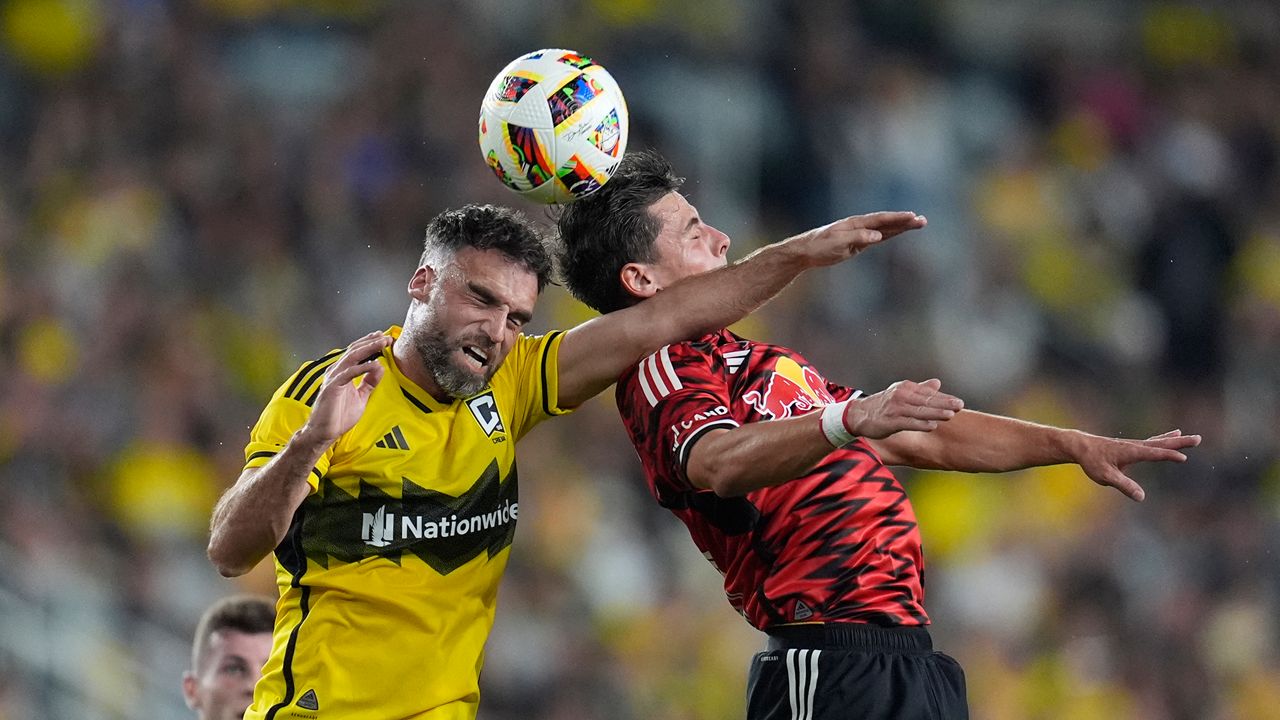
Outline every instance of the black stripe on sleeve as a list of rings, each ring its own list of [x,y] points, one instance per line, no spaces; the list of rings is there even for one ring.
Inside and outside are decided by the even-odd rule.
[[[549,416],[552,415],[551,401],[549,394],[548,371],[549,357],[550,351],[555,342],[556,337],[563,334],[563,331],[558,331],[550,334],[549,338],[543,348],[541,360],[541,368],[542,400],[544,413]]]
[[[272,451],[260,451],[251,454],[246,460],[246,465],[252,460],[263,457],[273,457],[279,453]],[[323,476],[317,467],[311,467],[310,473],[315,475],[318,481],[323,480]]]
[[[337,349],[316,360],[309,363],[299,370],[290,386],[285,390],[285,397],[293,397],[296,389],[306,375],[311,372],[318,366],[331,359],[335,358],[343,352],[341,349]]]
[[[327,368],[335,363],[338,359],[337,355],[341,351],[335,351],[314,364],[314,369],[310,370],[310,375],[305,381],[291,397],[301,401],[310,389],[324,374]],[[314,393],[311,400],[314,401]]]
[[[679,473],[687,483],[687,464],[692,446],[709,431],[717,428],[732,429],[739,427],[738,423],[731,419],[713,421],[703,426],[688,437],[680,447],[678,454]]]
[[[313,407],[319,392],[322,386],[317,386],[311,394],[304,402],[305,405],[309,407]],[[299,399],[302,398],[300,394]]]

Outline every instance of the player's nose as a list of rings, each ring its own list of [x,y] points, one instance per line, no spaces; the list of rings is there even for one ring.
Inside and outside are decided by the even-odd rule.
[[[708,229],[711,235],[713,244],[713,250],[718,258],[726,255],[731,244],[731,240],[729,236],[723,232],[712,226],[708,225]]]
[[[497,311],[488,313],[478,325],[484,337],[491,343],[497,345],[502,339],[502,330],[506,322],[507,317],[505,312]]]

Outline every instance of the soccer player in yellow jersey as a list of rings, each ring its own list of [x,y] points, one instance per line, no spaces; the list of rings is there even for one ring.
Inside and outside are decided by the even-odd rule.
[[[438,215],[427,227],[424,253],[407,286],[410,300],[404,327],[374,332],[304,365],[277,389],[250,435],[244,471],[214,510],[209,556],[223,576],[243,575],[273,550],[280,594],[271,653],[245,718],[472,720],[476,714],[484,644],[493,622],[498,584],[505,567],[519,512],[514,444],[542,419],[568,412],[610,385],[623,370],[665,344],[697,336],[736,321],[768,299],[806,268],[837,263],[886,238],[925,225],[913,212],[854,216],[765,247],[739,263],[684,280],[645,302],[563,331],[533,337],[521,333],[550,274],[548,255],[534,228],[515,211],[489,206],[469,206]]]

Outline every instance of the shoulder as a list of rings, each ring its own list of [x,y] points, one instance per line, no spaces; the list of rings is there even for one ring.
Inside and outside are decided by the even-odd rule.
[[[735,370],[753,350],[754,342],[738,337],[726,329],[698,339],[667,345],[642,359],[629,373],[642,376],[647,372],[660,374],[664,371],[670,374],[681,376],[692,374],[696,376],[718,375]]]
[[[689,363],[709,362],[720,356],[721,352],[730,346],[726,343],[724,333],[705,336],[699,339],[670,344],[663,347],[646,357],[645,361],[655,358],[672,362]]]
[[[557,359],[557,349],[564,335],[564,331],[555,330],[539,335],[518,335],[511,349],[501,365],[495,373],[495,377],[501,375],[529,375],[543,373],[555,367]]]
[[[344,348],[335,348],[320,356],[304,363],[285,380],[276,393],[277,397],[291,399],[308,405],[312,404],[321,384],[321,380],[330,366],[337,362],[345,350]]]
[[[711,366],[715,356],[712,348],[704,343],[696,341],[666,345],[646,356],[628,370],[628,375],[633,374],[642,378],[665,380],[670,384],[679,384],[679,376],[692,372],[702,372]]]
[[[517,338],[511,353],[519,352],[537,356],[546,356],[559,346],[565,334],[564,330],[553,330],[539,335],[527,335],[522,333]]]
[[[703,367],[713,374],[734,374],[754,352],[772,347],[766,344],[762,344],[737,336],[726,329],[718,333],[706,336],[697,340],[684,342],[668,346],[670,360],[674,366],[692,366]]]
[[[559,380],[561,371],[559,365],[559,347],[565,335],[565,331],[555,330],[542,335],[519,334],[508,354],[490,380],[490,387],[502,403],[514,403],[518,407],[533,412],[540,410],[542,416],[548,417],[563,414],[573,409],[560,406]]]

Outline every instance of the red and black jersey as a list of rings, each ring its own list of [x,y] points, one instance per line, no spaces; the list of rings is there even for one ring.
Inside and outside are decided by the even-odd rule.
[[[757,629],[796,622],[865,622],[883,625],[923,625],[929,622],[923,606],[921,542],[914,513],[902,486],[869,445],[861,440],[832,452],[805,476],[730,499],[691,486],[684,471],[691,447],[709,430],[806,414],[829,403],[856,396],[858,392],[826,381],[801,355],[787,348],[746,340],[725,330],[696,341],[667,346],[624,374],[617,384],[618,406],[631,439],[639,453],[653,497],[684,521],[696,545],[725,577],[725,590],[730,603]]]

